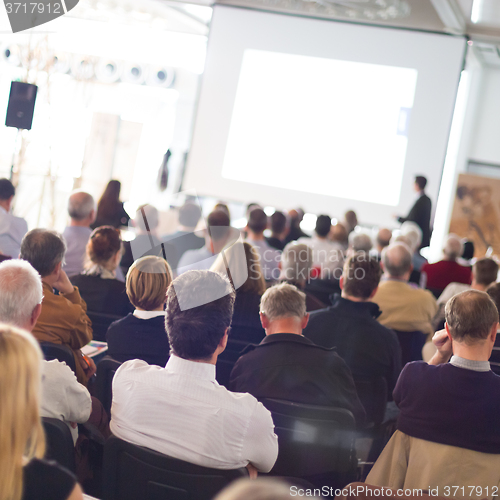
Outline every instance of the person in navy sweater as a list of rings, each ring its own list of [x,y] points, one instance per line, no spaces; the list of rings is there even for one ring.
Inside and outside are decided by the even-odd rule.
[[[145,256],[134,262],[127,273],[126,282],[126,292],[135,310],[123,318],[114,322],[109,326],[106,336],[108,344],[108,354],[118,361],[123,362],[134,359],[141,359],[148,363],[164,367],[168,361],[170,348],[165,328],[165,315],[164,306],[166,299],[166,291],[172,280],[172,273],[169,265],[164,259],[154,256]]]
[[[495,303],[484,291],[468,290],[456,295],[447,302],[445,310],[446,323],[444,331],[436,333],[433,340],[439,350],[429,363],[418,361],[407,364],[400,375],[393,396],[401,412],[398,422],[398,430],[410,436],[429,441],[485,453],[500,454],[500,377],[490,370],[489,359],[496,339],[499,317]]]

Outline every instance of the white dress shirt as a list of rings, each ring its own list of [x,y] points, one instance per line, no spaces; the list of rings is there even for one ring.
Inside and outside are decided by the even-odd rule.
[[[22,239],[28,230],[27,222],[23,218],[17,217],[8,212],[2,207],[0,207],[0,253],[13,258],[18,258],[20,251],[20,247]]]
[[[59,419],[67,423],[75,444],[78,437],[78,429],[71,426],[70,422],[81,423],[88,422],[92,409],[91,397],[88,391],[82,384],[78,383],[75,375],[71,369],[63,362],[57,360],[47,361],[42,361],[42,379],[41,416]]]
[[[151,366],[140,360],[127,361],[117,371],[113,380],[113,398],[111,412],[112,416],[110,428],[114,435],[124,440],[197,465],[227,470],[244,467],[250,463],[263,472],[270,471],[277,458],[278,444],[270,412],[250,394],[232,393],[216,382],[214,364],[190,361],[171,355],[166,367]]]

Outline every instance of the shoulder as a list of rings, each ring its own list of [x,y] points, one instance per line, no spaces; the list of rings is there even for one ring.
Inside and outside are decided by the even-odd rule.
[[[118,369],[113,379],[113,387],[115,382],[130,380],[130,381],[134,380],[139,381],[145,376],[152,377],[150,376],[161,375],[167,370],[159,366],[155,365],[150,365],[143,360],[135,359],[124,362]]]

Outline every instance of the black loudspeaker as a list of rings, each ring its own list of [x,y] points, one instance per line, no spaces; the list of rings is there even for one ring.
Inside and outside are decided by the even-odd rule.
[[[20,129],[31,129],[38,86],[22,82],[12,81],[11,86],[5,125],[9,127],[14,127]]]

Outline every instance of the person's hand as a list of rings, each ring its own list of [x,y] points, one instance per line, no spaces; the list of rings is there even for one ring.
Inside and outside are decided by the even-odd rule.
[[[452,343],[445,329],[443,329],[435,333],[432,339],[432,341],[437,350],[437,352],[429,362],[429,364],[438,364],[447,363],[450,358],[452,354]]]
[[[249,478],[252,479],[256,479],[258,476],[258,471],[250,462],[246,467],[249,473]]]
[[[87,379],[90,379],[96,372],[96,366],[92,358],[83,355],[80,350],[80,357],[78,358],[80,362],[80,364],[86,375]]]
[[[52,284],[53,288],[55,288],[60,291],[59,292],[68,294],[73,292],[74,288],[69,279],[66,273],[61,269],[59,273],[59,275],[57,281]]]

